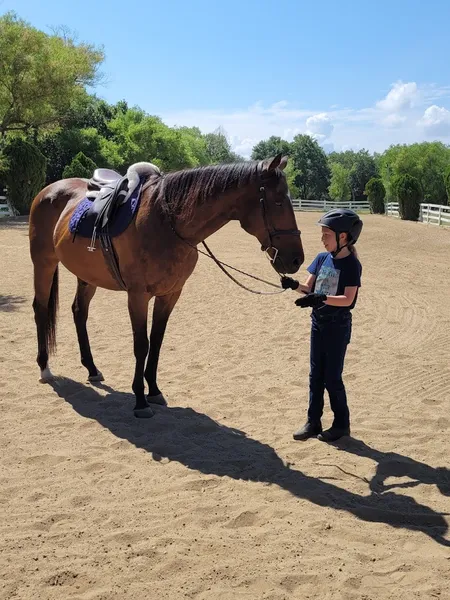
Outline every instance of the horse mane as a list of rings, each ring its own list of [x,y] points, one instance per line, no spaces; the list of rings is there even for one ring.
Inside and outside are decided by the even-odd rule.
[[[182,220],[188,221],[192,215],[195,206],[204,203],[210,198],[231,189],[238,189],[256,180],[262,171],[262,161],[249,161],[243,162],[199,167],[168,173],[162,176],[155,191],[154,200],[155,205],[159,205],[164,214],[176,216]]]

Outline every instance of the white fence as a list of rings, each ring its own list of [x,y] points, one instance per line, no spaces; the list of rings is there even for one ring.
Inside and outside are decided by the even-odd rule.
[[[450,206],[421,203],[420,206],[420,210],[419,221],[430,224],[449,226],[450,228]],[[398,203],[388,203],[386,206],[386,215],[399,218],[399,210]]]
[[[336,202],[328,200],[317,200],[311,199],[307,200],[303,199],[293,199],[292,203],[295,211],[327,211],[336,208],[346,208],[356,211],[354,212],[363,211],[369,211],[370,207],[368,201],[338,201]]]

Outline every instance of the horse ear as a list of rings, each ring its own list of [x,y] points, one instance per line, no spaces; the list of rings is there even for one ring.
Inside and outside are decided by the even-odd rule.
[[[282,153],[279,153],[279,154],[272,158],[270,158],[265,161],[264,170],[269,172],[274,170],[279,167],[280,164],[282,159]]]
[[[288,161],[288,156],[283,156],[280,162],[279,168],[280,170],[284,170],[287,165]]]

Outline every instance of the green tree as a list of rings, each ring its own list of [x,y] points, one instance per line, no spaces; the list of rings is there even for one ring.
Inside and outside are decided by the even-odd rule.
[[[350,150],[343,152],[334,152],[329,154],[328,159],[331,165],[336,163],[341,165],[349,171],[349,183],[351,191],[351,196],[353,200],[364,200],[364,190],[367,183],[370,179],[377,176],[378,172],[377,165],[375,159],[368,151],[363,149],[357,152]]]
[[[331,163],[331,182],[329,188],[329,195],[334,200],[338,200],[347,201],[351,199],[351,192],[349,180],[350,171],[340,164],[338,163]]]
[[[292,199],[300,199],[300,191],[297,187],[295,183],[295,179],[297,175],[297,172],[292,161],[293,160],[289,160],[286,167],[284,171],[289,189],[290,195]]]
[[[450,204],[450,164],[445,170],[444,175],[444,179],[447,196],[447,203],[445,204]]]
[[[169,171],[196,166],[196,158],[184,134],[180,130],[172,129],[163,123],[159,117],[147,115],[142,109],[134,108],[119,114],[109,122],[108,126],[112,134],[111,138],[102,144],[102,152],[109,164],[114,164],[117,169],[126,169],[131,164],[141,161],[149,161],[154,163],[164,170]]]
[[[291,144],[291,160],[296,173],[294,182],[299,191],[300,198],[305,199],[321,199],[327,197],[327,191],[330,184],[330,168],[325,153],[315,139],[307,135],[300,134],[296,136]]]
[[[386,150],[380,158],[380,172],[386,189],[388,200],[392,200],[394,195],[391,187],[398,176],[407,174],[417,179],[420,183],[425,201],[437,204],[447,204],[447,196],[444,177],[447,166],[450,162],[450,148],[439,142],[425,142],[408,145],[395,145]]]
[[[385,214],[385,205],[384,201],[386,193],[385,188],[381,179],[382,178],[376,178],[374,177],[367,182],[365,189],[365,194],[368,198],[369,204],[370,204],[371,212],[375,214]]]
[[[393,190],[398,199],[399,205],[399,211],[401,219],[416,221],[419,219],[420,211],[420,204],[423,199],[423,192],[420,183],[418,179],[408,174],[403,174],[396,177],[393,182]]]
[[[277,136],[272,136],[266,140],[263,140],[257,143],[253,148],[251,156],[252,160],[262,160],[278,155],[280,152],[284,155],[289,155],[290,153],[291,147],[290,143]]]
[[[103,60],[103,52],[88,44],[76,44],[74,39],[68,35],[48,35],[18,18],[15,13],[10,12],[0,17],[0,70],[1,74],[0,97],[0,137],[11,131],[34,132],[35,137],[40,128],[52,126],[62,121],[75,97],[84,94],[85,86],[93,85],[99,80],[98,67]]]
[[[97,167],[94,161],[93,161],[82,152],[79,152],[74,158],[71,163],[64,168],[62,175],[63,178],[91,178],[94,171]]]
[[[29,142],[19,138],[12,138],[5,146],[3,154],[3,171],[1,175],[8,189],[8,199],[11,205],[21,214],[28,214],[32,201],[39,191],[43,188],[45,179],[46,159],[36,146]]]
[[[198,127],[180,127],[174,129],[180,132],[185,143],[189,149],[193,159],[193,166],[204,166],[209,164],[209,159],[207,149],[207,145],[205,137]]]
[[[209,164],[217,164],[237,162],[244,159],[231,150],[231,146],[224,131],[220,128],[219,128],[211,133],[205,134],[204,138],[206,143],[207,155]]]
[[[68,166],[79,151],[92,159],[97,166],[112,168],[116,168],[118,163],[120,163],[120,158],[115,162],[110,159],[115,156],[115,146],[114,142],[103,137],[94,128],[78,129],[74,127],[68,129],[64,128],[55,132],[47,132],[39,138],[37,145],[41,151],[47,158],[47,163],[46,184],[59,180],[63,177],[63,169]]]

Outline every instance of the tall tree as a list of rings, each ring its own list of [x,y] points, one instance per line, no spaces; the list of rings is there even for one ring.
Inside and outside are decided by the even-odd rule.
[[[351,192],[351,196],[353,200],[364,200],[364,192],[367,182],[372,178],[377,176],[378,171],[375,159],[368,151],[363,149],[357,152],[350,150],[342,152],[332,152],[328,157],[330,165],[336,164],[340,164],[349,171],[349,181]]]
[[[347,201],[351,199],[351,192],[349,180],[350,171],[341,164],[337,163],[331,163],[331,182],[329,188],[329,195],[334,200],[338,200]]]
[[[253,148],[251,156],[252,160],[262,160],[278,155],[280,152],[284,155],[290,155],[291,147],[290,143],[277,136],[272,136],[266,140],[263,140],[257,143]]]
[[[442,204],[447,204],[447,196],[444,177],[446,168],[450,163],[450,148],[439,142],[424,142],[408,145],[395,145],[386,150],[380,158],[380,170],[389,201],[396,198],[393,192],[393,183],[399,175],[410,175],[418,180],[423,191],[424,200],[431,203]]]
[[[381,178],[372,178],[367,182],[365,189],[365,194],[368,198],[369,204],[370,204],[371,212],[375,214],[385,214],[385,205],[384,201],[386,193]]]
[[[206,144],[208,160],[209,164],[216,164],[237,162],[244,159],[233,151],[225,133],[220,127],[213,132],[204,135]]]
[[[31,203],[36,194],[40,191],[44,184],[45,176],[46,159],[36,146],[29,142],[16,137],[9,140],[5,146],[3,164],[5,168],[1,175],[8,188],[8,199],[13,208],[17,210],[20,214],[28,214]]]
[[[327,191],[330,184],[331,171],[325,153],[315,139],[308,135],[299,134],[295,136],[291,145],[291,159],[296,173],[294,181],[302,199],[319,199],[327,197]]]
[[[41,128],[59,123],[66,114],[74,97],[84,93],[85,86],[93,85],[99,80],[98,67],[103,60],[103,52],[92,45],[82,43],[76,44],[74,39],[66,34],[62,36],[56,34],[48,35],[18,18],[14,12],[8,12],[0,18],[0,137],[11,131],[36,132]]]

